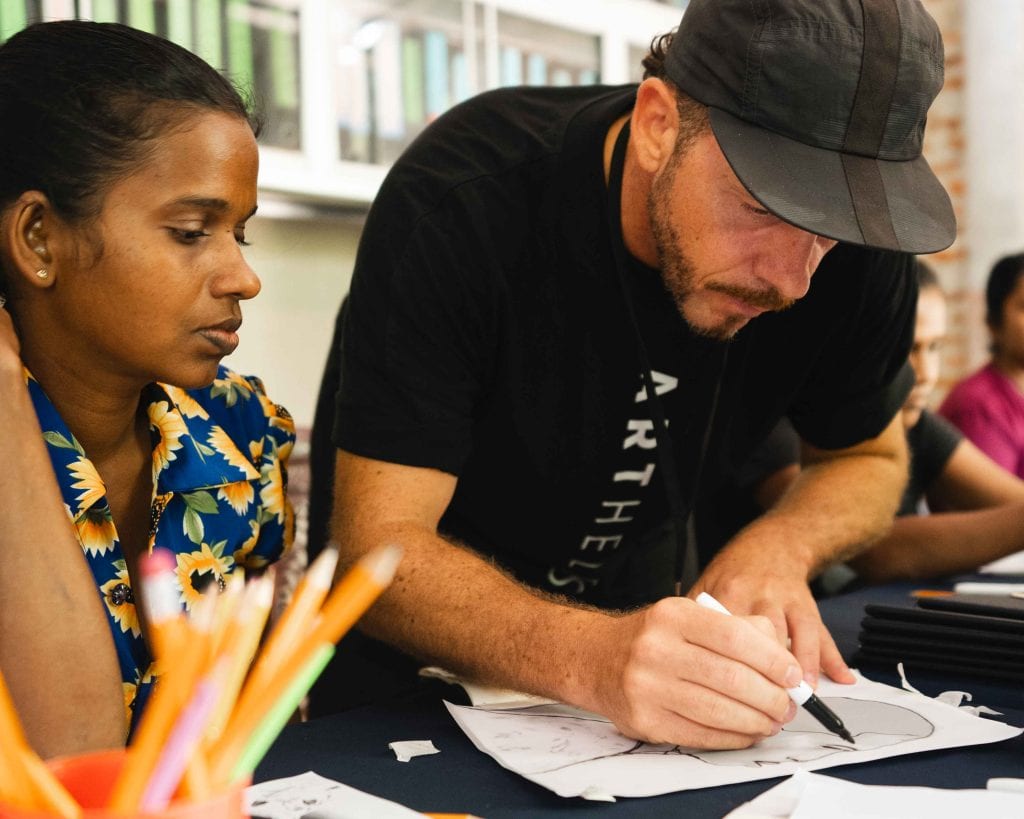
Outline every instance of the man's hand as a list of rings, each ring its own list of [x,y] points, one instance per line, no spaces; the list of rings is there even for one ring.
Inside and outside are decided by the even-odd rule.
[[[804,678],[812,687],[817,685],[819,669],[836,682],[852,683],[854,678],[821,620],[819,611],[808,586],[806,563],[793,555],[794,550],[781,543],[772,548],[762,541],[754,545],[741,537],[715,558],[688,594],[692,598],[704,590],[720,601],[733,613],[762,615],[770,621],[781,646],[791,641],[792,652],[803,671]]]
[[[802,471],[771,510],[744,529],[715,557],[689,593],[693,597],[705,590],[736,614],[760,614],[770,619],[783,646],[788,639],[809,685],[816,685],[820,670],[837,682],[850,683],[855,680],[822,622],[808,585],[809,580],[830,564],[852,556],[890,529],[907,476],[906,440],[900,413],[896,414],[879,436],[840,450],[820,450],[802,441]]]
[[[697,748],[743,748],[778,732],[795,714],[796,709],[784,689],[798,685],[802,674],[794,657],[777,643],[772,625],[762,617],[732,617],[699,607],[687,598],[667,598],[647,608],[621,617],[602,617],[608,626],[602,635],[591,634],[594,650],[609,652],[604,656],[589,656],[587,669],[598,700],[587,705],[607,716],[624,735],[651,742],[676,744]]]

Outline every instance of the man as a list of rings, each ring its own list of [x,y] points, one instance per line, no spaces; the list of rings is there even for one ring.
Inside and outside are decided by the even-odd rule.
[[[399,542],[406,551],[396,582],[364,621],[364,630],[407,653],[483,682],[548,695],[604,714],[632,738],[700,747],[743,747],[775,731],[793,714],[783,687],[823,671],[840,682],[851,677],[820,620],[806,581],[821,567],[877,537],[892,518],[907,467],[897,412],[911,383],[905,363],[916,297],[907,253],[935,250],[952,242],[955,226],[948,198],[920,155],[926,109],[942,84],[942,46],[934,21],[913,1],[692,0],[674,37],[661,38],[645,62],[649,77],[637,88],[512,89],[484,94],[441,117],[395,164],[368,217],[322,398],[337,395],[333,442],[338,446],[332,527],[347,563],[379,542]],[[781,506],[742,533],[706,566],[693,586],[679,545],[697,483],[729,473],[787,411],[804,440],[808,467]],[[717,615],[671,593],[677,580],[690,597],[707,590],[742,618]]]

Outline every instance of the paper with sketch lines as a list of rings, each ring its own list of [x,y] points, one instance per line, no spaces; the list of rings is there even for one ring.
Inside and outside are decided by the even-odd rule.
[[[813,770],[936,749],[990,743],[1019,735],[1023,730],[993,720],[977,717],[924,696],[868,680],[856,673],[857,683],[843,686],[823,679],[817,693],[836,712],[856,739],[855,747],[827,731],[802,710],[779,734],[741,751],[701,751],[668,745],[654,745],[627,739],[603,718],[562,705],[496,711],[447,703],[448,710],[476,746],[507,768],[563,796],[580,796],[595,791],[616,796],[646,796],[789,775],[798,770]]]

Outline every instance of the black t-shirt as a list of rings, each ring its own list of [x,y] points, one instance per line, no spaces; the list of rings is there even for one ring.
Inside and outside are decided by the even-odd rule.
[[[901,516],[918,514],[920,504],[932,482],[940,475],[956,448],[963,439],[963,434],[946,419],[924,410],[917,423],[906,433],[911,456],[911,465],[908,483],[897,514]]]
[[[764,510],[757,501],[756,493],[761,483],[780,470],[801,463],[800,440],[788,419],[783,417],[745,462],[720,485],[700,492],[694,512],[698,549],[704,563],[745,527],[763,514]]]
[[[764,512],[755,499],[755,492],[759,484],[780,469],[800,463],[799,438],[787,418],[783,418],[740,468],[712,492],[702,493],[696,507],[695,517],[699,544],[702,554],[712,554],[723,546],[743,528]],[[956,448],[963,439],[963,434],[945,419],[925,410],[915,425],[906,432],[910,461],[909,479],[897,515],[918,515],[921,502],[933,482],[940,475]]]
[[[638,544],[654,537],[669,516],[641,381],[636,339],[625,311],[608,239],[602,153],[607,129],[634,101],[635,87],[511,88],[484,94],[449,111],[425,131],[392,168],[367,217],[337,348],[339,376],[334,444],[363,457],[442,470],[458,476],[457,487],[440,529],[494,559],[528,583],[605,606],[656,598],[671,587],[671,566],[657,572],[665,586],[636,589]],[[720,399],[702,476],[710,487],[730,476],[786,412],[801,435],[819,448],[843,448],[880,433],[903,402],[912,380],[904,365],[910,344],[916,292],[909,256],[840,245],[825,256],[806,297],[785,312],[758,317],[727,343],[699,337],[682,320],[657,271],[632,261],[625,273],[671,431],[683,490],[688,501],[715,385],[720,380]]]

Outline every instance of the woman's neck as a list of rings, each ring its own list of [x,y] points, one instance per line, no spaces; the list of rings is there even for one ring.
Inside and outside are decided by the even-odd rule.
[[[72,363],[64,357],[39,353],[29,343],[22,349],[22,361],[39,383],[69,429],[94,462],[102,463],[138,441],[140,427],[148,423],[139,415],[141,392],[145,385],[128,378],[118,377],[94,367],[86,369]]]

